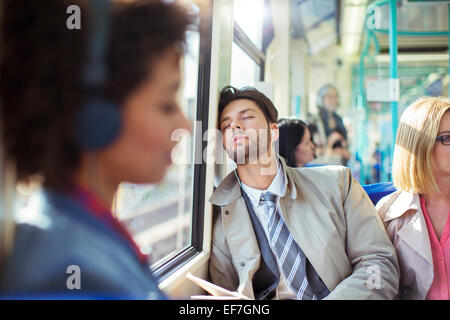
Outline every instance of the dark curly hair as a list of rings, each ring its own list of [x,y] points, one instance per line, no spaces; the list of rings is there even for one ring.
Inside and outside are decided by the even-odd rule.
[[[15,163],[19,181],[26,181],[32,174],[39,174],[45,177],[44,183],[48,188],[63,189],[72,184],[74,172],[79,168],[82,152],[75,142],[74,133],[74,119],[84,97],[82,86],[81,77],[86,58],[89,25],[83,24],[88,21],[89,9],[87,1],[79,0],[48,0],[44,1],[26,0],[3,0],[1,10],[3,17],[1,22],[0,101],[0,112],[2,123],[2,136],[6,157]],[[161,1],[151,1],[113,2],[110,37],[106,55],[109,76],[104,89],[106,96],[121,104],[132,91],[150,74],[152,61],[163,54],[169,48],[175,45],[184,43],[187,26],[191,23],[192,17],[178,5]],[[67,7],[74,4],[81,8],[81,20],[82,26],[80,30],[70,30],[66,27]]]
[[[262,93],[256,89],[252,87],[245,87],[238,89],[232,86],[226,86],[221,90],[219,102],[218,118],[220,121],[220,116],[227,105],[236,100],[245,99],[251,100],[255,102],[258,107],[263,113],[268,124],[277,122],[278,112],[271,100]]]

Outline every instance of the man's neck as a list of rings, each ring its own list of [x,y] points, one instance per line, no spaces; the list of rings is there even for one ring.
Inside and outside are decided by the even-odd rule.
[[[278,171],[278,161],[274,153],[272,156],[268,156],[264,161],[258,160],[258,163],[254,164],[246,164],[237,166],[237,172],[242,183],[252,188],[263,190],[267,190],[275,177]]]

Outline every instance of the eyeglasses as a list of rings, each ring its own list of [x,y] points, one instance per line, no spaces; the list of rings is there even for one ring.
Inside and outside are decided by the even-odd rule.
[[[440,141],[443,145],[450,145],[450,134],[448,134],[446,135],[438,136],[436,137],[436,141]]]

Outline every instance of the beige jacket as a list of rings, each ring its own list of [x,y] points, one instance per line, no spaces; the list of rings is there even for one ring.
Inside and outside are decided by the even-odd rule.
[[[395,251],[371,201],[358,182],[353,178],[349,169],[341,166],[335,166],[308,168],[291,168],[281,159],[288,181],[286,194],[280,201],[283,218],[293,236],[331,293],[325,298],[332,299],[392,299],[396,296],[398,288],[399,269]],[[259,266],[261,255],[249,215],[236,178],[233,172],[221,182],[209,201],[220,207],[213,221],[213,231],[212,250],[209,268],[211,281],[230,290],[236,290],[254,299],[252,278]]]
[[[419,195],[407,192],[397,191],[381,199],[377,204],[378,213],[384,224],[393,244],[397,252],[400,268],[400,281],[399,298],[404,299],[425,299],[433,280],[434,275],[433,262],[430,241],[425,219],[421,209]]]

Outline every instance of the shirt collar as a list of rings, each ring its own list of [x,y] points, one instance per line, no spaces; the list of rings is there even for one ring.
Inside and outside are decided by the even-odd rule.
[[[236,170],[233,170],[221,181],[219,185],[216,189],[211,196],[209,200],[212,204],[219,206],[225,206],[230,204],[242,197],[241,184],[237,176]],[[283,198],[287,200],[286,205],[290,207],[290,200],[294,200],[301,194],[301,190],[297,190],[295,183],[295,181],[299,179],[298,173],[299,169],[295,168],[290,168],[286,163],[284,158],[276,154],[277,159],[280,161],[282,167],[285,172],[286,182],[285,180],[286,191],[290,195]]]
[[[272,181],[268,189],[264,190],[256,189],[248,186],[241,182],[242,187],[246,193],[248,195],[253,206],[257,207],[262,194],[268,191],[276,195],[280,198],[284,196],[286,192],[287,180],[286,173],[282,166],[280,162],[278,164],[278,169],[277,173],[275,177]]]

